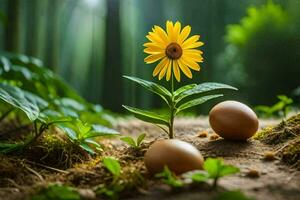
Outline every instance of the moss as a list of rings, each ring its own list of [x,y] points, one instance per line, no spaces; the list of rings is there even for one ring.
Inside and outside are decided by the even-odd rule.
[[[73,166],[74,163],[76,163],[88,160],[91,157],[86,152],[76,145],[71,142],[64,136],[54,130],[50,130],[45,133],[35,142],[31,145],[26,148],[22,153],[25,158],[32,161],[49,166],[62,169],[66,169]]]
[[[289,143],[288,145],[284,146],[280,152],[281,156],[282,156],[282,160],[287,163],[293,165],[295,165],[296,168],[300,169],[300,137],[297,138]]]
[[[280,144],[295,138],[300,135],[300,114],[299,114],[292,117],[287,120],[282,122],[276,126],[272,127],[268,127],[256,133],[255,137],[253,138],[259,140],[262,142],[268,144]]]
[[[280,156],[283,162],[287,164],[294,165],[298,168],[300,167],[300,162],[299,164],[300,156],[300,114],[299,114],[292,117],[287,120],[282,122],[276,126],[272,127],[268,127],[260,131],[256,134],[254,138],[264,143],[268,144],[275,145],[277,149],[278,149],[276,153]]]

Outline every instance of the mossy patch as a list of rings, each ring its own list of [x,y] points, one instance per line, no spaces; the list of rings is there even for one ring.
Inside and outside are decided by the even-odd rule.
[[[299,114],[292,117],[285,121],[283,121],[279,124],[273,127],[267,127],[258,132],[254,137],[254,139],[260,140],[262,142],[268,144],[274,144],[272,145],[280,144],[293,139],[300,136],[300,114]]]
[[[274,145],[277,150],[277,154],[281,156],[283,162],[287,164],[293,165],[299,168],[300,166],[299,162],[300,158],[300,114],[299,114],[292,117],[287,120],[282,122],[276,126],[272,127],[268,127],[260,131],[256,134],[254,138],[262,142],[267,144]]]

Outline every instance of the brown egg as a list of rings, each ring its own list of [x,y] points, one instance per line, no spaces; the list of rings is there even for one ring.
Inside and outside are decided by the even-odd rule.
[[[180,174],[191,170],[202,169],[203,162],[203,158],[200,152],[192,145],[186,142],[175,139],[169,139],[165,140],[159,140],[155,142],[150,146],[145,155],[144,161],[146,166],[148,170],[151,174],[155,174],[163,171],[165,165],[169,168],[169,169],[177,174]]]
[[[236,101],[225,101],[220,103],[213,107],[209,114],[209,121],[211,126],[214,131],[222,137],[226,139],[233,140],[246,140],[254,135],[258,128],[259,123],[256,115],[253,110],[246,105]]]

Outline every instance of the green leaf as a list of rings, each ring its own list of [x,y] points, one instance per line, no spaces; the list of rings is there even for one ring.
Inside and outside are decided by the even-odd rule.
[[[106,157],[103,159],[103,163],[106,168],[116,177],[119,177],[121,172],[121,167],[118,160],[112,157]]]
[[[209,100],[223,96],[222,94],[217,94],[219,95],[211,95],[205,96],[195,99],[189,101],[183,104],[178,107],[177,113],[188,108],[199,105]]]
[[[209,174],[205,171],[199,170],[194,170],[196,171],[191,171],[184,174],[183,175],[184,177],[192,180],[193,182],[198,183],[206,182],[209,178]]]
[[[90,144],[95,145],[93,146],[97,147],[101,148],[101,145],[94,140],[89,138],[87,139],[85,139],[84,142]]]
[[[88,145],[89,144],[85,142],[81,142],[79,145],[79,146],[89,153],[91,154],[95,154],[95,151]]]
[[[218,159],[209,158],[205,160],[203,167],[208,173],[211,178],[217,178],[219,177],[219,173],[221,166],[222,164],[223,166],[223,161],[219,159]]]
[[[169,121],[168,117],[163,115],[159,115],[153,112],[143,110],[123,105],[123,107],[135,115],[135,117],[146,122],[154,123],[155,124],[160,124],[168,126],[169,125]]]
[[[59,124],[61,125],[56,126],[63,131],[72,141],[77,141],[79,139],[77,134],[73,129],[69,127],[64,124],[63,125]]]
[[[223,162],[223,160],[217,159],[209,158],[205,160],[203,168],[207,171],[211,179],[212,178],[217,178],[225,176],[239,172],[239,169],[231,165],[225,165]]]
[[[236,167],[232,165],[223,165],[220,170],[219,175],[221,177],[237,173],[240,171],[239,168]]]
[[[35,102],[34,102],[29,101],[36,97],[35,95],[28,92],[24,92],[24,91],[14,86],[9,85],[4,83],[0,83],[0,99],[1,99],[13,106],[23,111],[31,121],[33,121],[37,119],[39,115],[39,109]]]
[[[177,187],[181,187],[183,186],[183,182],[172,173],[170,169],[166,166],[165,165],[163,172],[159,173],[154,176],[157,178],[162,178],[164,183],[172,187],[179,188]]]
[[[40,191],[39,194],[36,195],[31,198],[33,200],[79,200],[81,199],[79,194],[75,189],[68,186],[67,186],[55,184],[54,185],[50,185],[46,188]]]
[[[103,125],[94,125],[90,126],[92,127],[91,131],[87,133],[84,135],[82,136],[85,138],[89,138],[105,136],[114,136],[119,134],[120,133],[116,131],[116,130],[102,126]]]
[[[231,86],[225,84],[210,82],[205,82],[207,83],[203,83],[196,86],[191,89],[184,92],[177,96],[176,103],[180,102],[183,99],[187,97],[192,95],[201,94],[203,93],[212,91],[222,89],[227,89],[236,90],[238,89]]]
[[[136,141],[138,147],[139,147],[146,136],[146,133],[143,133],[139,135],[137,139],[137,143]]]
[[[170,103],[172,96],[172,94],[164,87],[156,83],[144,80],[139,78],[128,76],[122,76],[125,78],[135,82],[152,92],[158,95],[168,104]]]
[[[126,143],[132,147],[136,148],[137,146],[137,145],[132,137],[126,136],[127,137],[122,137],[119,139]]]
[[[233,190],[235,191],[227,191],[220,194],[213,199],[214,200],[254,200],[254,198],[250,198],[246,196],[242,192],[238,190]]]
[[[193,88],[198,85],[196,84],[188,84],[190,85],[186,85],[182,87],[181,87],[174,92],[173,94],[175,99],[176,99],[179,97],[177,96],[184,92]]]

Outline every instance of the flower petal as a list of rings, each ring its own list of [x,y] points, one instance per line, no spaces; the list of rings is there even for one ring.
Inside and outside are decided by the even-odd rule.
[[[202,56],[198,54],[188,53],[184,52],[183,54],[184,58],[185,56],[187,60],[188,59],[198,62],[203,62],[203,57]]]
[[[144,62],[146,62],[148,64],[153,63],[162,58],[165,57],[165,53],[157,53],[159,54],[155,54],[147,56],[144,60]]]
[[[200,67],[198,63],[192,60],[188,59],[184,56],[182,57],[181,58],[182,62],[190,68],[196,71],[200,71]]]
[[[171,77],[172,67],[172,62],[174,61],[170,60],[168,67],[166,76],[166,80],[169,81]]]
[[[181,32],[178,38],[178,40],[177,40],[180,45],[184,44],[183,43],[186,39],[190,33],[191,31],[191,27],[189,26],[185,26]]]
[[[167,59],[169,60],[167,60],[168,62],[162,69],[159,74],[159,77],[158,77],[160,81],[165,75],[167,70],[169,65],[170,65],[171,60]]]
[[[168,44],[170,42],[169,38],[167,34],[162,28],[158,26],[154,26],[154,30],[164,42],[164,43]]]
[[[195,48],[205,45],[204,44],[203,42],[196,42],[191,44],[190,44],[183,47],[184,49],[188,49]]]
[[[174,34],[173,36],[174,31],[173,22],[171,21],[167,21],[166,25],[167,33],[171,41],[175,40],[174,39]]]
[[[191,37],[183,42],[182,48],[185,48],[190,45],[198,41],[200,37],[200,35],[195,35]]]
[[[177,60],[174,60],[173,63],[173,70],[175,77],[178,82],[180,82],[180,71],[178,65]]]
[[[148,39],[152,42],[154,43],[158,43],[164,45],[166,45],[164,42],[157,34],[151,32],[145,37]]]
[[[147,47],[149,48],[145,48],[143,51],[146,53],[151,54],[163,53],[166,51],[162,49],[157,47]]]
[[[159,73],[163,68],[164,67],[168,64],[168,58],[166,57],[164,58],[160,61],[160,62],[155,68],[152,75],[155,76],[157,76]]]
[[[192,78],[192,74],[190,70],[181,60],[182,59],[178,59],[177,61],[180,68],[187,77],[191,79]]]
[[[174,26],[173,33],[173,37],[174,37],[172,42],[177,42],[177,40],[180,34],[181,28],[181,23],[177,21]]]

